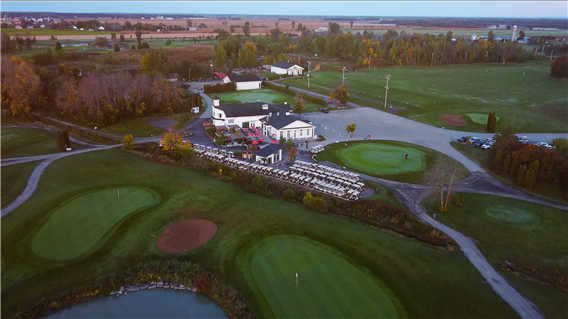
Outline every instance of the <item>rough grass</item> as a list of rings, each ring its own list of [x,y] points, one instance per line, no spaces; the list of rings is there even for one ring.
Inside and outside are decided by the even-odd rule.
[[[3,128],[1,131],[1,144],[2,158],[10,158],[32,156],[55,153],[59,152],[57,144],[57,138],[55,134],[39,129],[21,127],[23,128]],[[73,150],[85,148],[83,146],[71,142],[71,146]]]
[[[90,250],[98,242],[118,223],[128,215],[158,203],[160,199],[158,194],[150,190],[128,187],[120,187],[92,192],[87,194],[81,194],[63,203],[49,218],[34,238],[32,242],[32,249],[36,254],[45,258],[57,260],[67,260],[75,258]]]
[[[566,80],[558,81],[550,78],[550,62],[546,61],[519,63],[466,64],[429,67],[406,66],[372,70],[358,70],[345,74],[353,102],[380,109],[383,109],[385,76],[390,73],[388,103],[403,108],[396,114],[439,127],[446,125],[439,117],[444,114],[457,115],[472,113],[486,114],[493,110],[500,118],[496,130],[498,131],[508,124],[520,132],[567,132],[568,114],[566,88]],[[312,72],[311,77],[311,86],[309,90],[328,95],[332,84],[341,80],[341,72]],[[472,132],[484,130],[485,123],[479,124],[468,120],[466,125],[455,129]],[[287,83],[307,90],[307,80],[290,78]]]
[[[351,317],[399,318],[406,316],[397,298],[383,285],[378,284],[374,279],[343,258],[340,253],[331,248],[302,236],[273,236],[243,251],[250,258],[244,258],[245,265],[241,268],[248,270],[245,275],[256,293],[265,297],[275,318],[305,318],[324,317],[328,318]],[[296,285],[295,273],[298,273],[298,285]]]
[[[244,264],[236,262],[240,251],[250,244],[275,235],[301,235],[328,246],[339,252],[353,265],[362,267],[388,287],[400,302],[408,317],[454,318],[458,317],[497,318],[517,318],[511,308],[486,285],[478,272],[458,250],[450,253],[422,245],[415,241],[387,234],[374,228],[354,223],[344,219],[312,212],[300,205],[247,193],[235,185],[177,167],[153,162],[130,155],[121,150],[107,150],[66,157],[52,163],[46,170],[34,195],[25,203],[3,219],[1,224],[2,272],[2,317],[10,318],[19,309],[26,309],[45,296],[49,296],[91,281],[98,277],[151,258],[171,258],[156,248],[156,236],[170,224],[190,218],[206,218],[219,226],[218,234],[210,243],[192,251],[177,255],[175,259],[198,262],[214,273],[216,277],[243,293],[245,299],[260,317],[271,317],[271,312],[265,297],[252,290],[244,275]],[[158,192],[163,202],[139,213],[128,215],[107,239],[98,242],[92,253],[79,260],[57,261],[41,258],[33,253],[31,246],[34,237],[57,206],[74,196],[98,189],[115,189],[124,185],[151,189]],[[317,294],[327,294],[323,286]]]
[[[330,161],[347,169],[358,172],[374,176],[402,182],[421,184],[425,182],[425,174],[434,164],[435,159],[437,155],[446,156],[430,149],[408,143],[389,141],[374,141],[353,141],[349,142],[346,148],[343,143],[337,143],[328,145],[331,149],[323,152],[317,155],[317,161]],[[460,164],[459,172],[456,176],[455,182],[461,180],[468,175],[467,169]],[[404,159],[406,154],[408,154],[408,159]]]
[[[483,169],[494,177],[505,183],[511,187],[521,190],[527,193],[534,194],[557,201],[562,203],[566,203],[565,193],[566,189],[563,185],[540,180],[535,185],[532,189],[522,188],[517,185],[516,179],[509,176],[495,173],[490,167],[494,156],[494,152],[490,150],[485,150],[470,146],[457,142],[451,142],[450,145],[470,159],[480,165]]]
[[[424,203],[429,213],[437,212],[437,219],[447,225],[478,241],[477,245],[481,251],[492,264],[505,260],[516,261],[568,275],[568,220],[564,211],[546,206],[502,197],[478,194],[453,193],[453,197],[462,197],[466,200],[464,207],[459,208],[452,205],[448,213],[439,213],[436,208],[437,198],[431,197]],[[565,306],[566,293],[556,290],[552,287],[537,289],[547,296],[539,296],[533,300],[548,317],[553,318],[568,317],[568,310]],[[541,284],[531,282],[517,286],[523,294]],[[529,297],[535,297],[539,294],[530,293]]]
[[[135,136],[144,137],[154,136],[161,135],[164,131],[164,129],[157,128],[149,124],[142,118],[133,118],[131,119],[124,120],[106,127],[99,129],[102,131],[114,134],[124,135],[131,134]]]
[[[7,205],[17,198],[25,188],[27,184],[28,179],[36,165],[40,162],[38,160],[37,162],[33,162],[16,165],[7,166],[1,168],[1,208]]]
[[[293,96],[267,88],[261,88],[263,89],[230,92],[215,94],[221,99],[220,104],[232,104],[250,102],[256,102],[256,100],[261,100],[268,103],[283,104],[286,102],[293,107],[295,104],[294,96]],[[304,100],[306,112],[310,112],[318,110],[323,106]]]

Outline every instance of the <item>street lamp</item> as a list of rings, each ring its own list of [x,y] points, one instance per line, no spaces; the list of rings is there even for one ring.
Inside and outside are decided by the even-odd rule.
[[[311,61],[308,61],[308,76],[307,74],[308,80],[308,89],[310,86],[310,74],[309,76],[310,71]]]
[[[343,72],[342,84],[344,85],[344,79],[345,81],[344,72],[348,70],[344,67],[341,69]]]
[[[384,107],[385,109],[387,105],[387,101],[388,89],[389,89],[388,84],[389,80],[391,76],[389,75],[387,75],[385,79],[387,80],[387,83],[385,87],[385,98]]]
[[[213,68],[213,64],[211,59],[211,63],[210,66],[212,71],[212,75],[214,75]]]

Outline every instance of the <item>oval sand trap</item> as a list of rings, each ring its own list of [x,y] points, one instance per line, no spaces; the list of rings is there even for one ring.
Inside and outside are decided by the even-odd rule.
[[[202,219],[188,219],[169,226],[159,235],[157,243],[158,248],[163,251],[169,253],[176,253],[189,251],[204,245],[212,239],[216,234],[219,227],[210,221]]]

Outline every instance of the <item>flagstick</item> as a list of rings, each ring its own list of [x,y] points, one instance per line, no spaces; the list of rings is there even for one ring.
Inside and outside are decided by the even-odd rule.
[[[118,188],[117,190],[118,194],[118,199],[120,197],[120,193]]]
[[[296,273],[296,286],[298,286],[298,273]]]

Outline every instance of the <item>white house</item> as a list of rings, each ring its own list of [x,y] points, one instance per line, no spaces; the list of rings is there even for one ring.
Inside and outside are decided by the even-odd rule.
[[[106,29],[102,26],[101,26],[97,29],[103,31]]]
[[[255,157],[255,161],[264,164],[270,164],[278,162],[282,160],[282,153],[283,145],[275,144],[269,144],[269,145],[259,150],[254,153]]]
[[[300,75],[303,73],[304,68],[296,64],[289,63],[283,62],[279,62],[271,66],[271,73],[282,74],[295,75],[293,76]]]
[[[286,103],[279,105],[260,102],[237,104],[228,104],[220,105],[218,97],[213,97],[212,118],[213,123],[216,127],[237,128],[258,128],[262,129],[263,135],[278,139],[282,137],[288,139],[305,139],[317,137],[315,131],[316,127],[309,122],[291,114],[292,109],[290,105]]]
[[[319,28],[314,31],[318,32],[328,32],[328,27],[319,27]]]
[[[236,90],[243,90],[260,89],[262,81],[260,79],[257,75],[229,75],[222,79],[224,83],[236,82]]]

